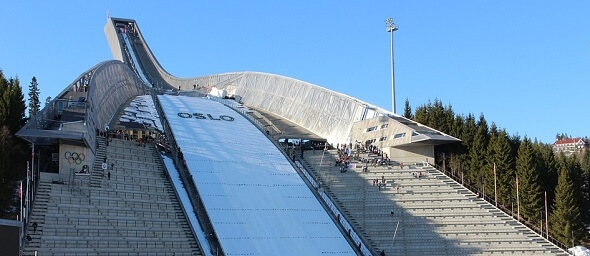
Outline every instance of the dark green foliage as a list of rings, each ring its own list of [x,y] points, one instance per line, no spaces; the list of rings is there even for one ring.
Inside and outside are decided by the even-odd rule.
[[[40,94],[40,90],[38,87],[38,83],[36,77],[33,77],[31,82],[29,86],[29,94],[28,92],[29,100],[29,105],[28,103],[29,111],[29,118],[33,117],[39,112],[40,108],[40,100],[39,98]]]
[[[474,138],[476,133],[477,129],[474,116],[470,113],[465,119],[464,125],[463,125],[461,134],[459,138],[459,140],[460,138],[467,149],[468,151],[472,147]]]
[[[579,238],[582,232],[581,225],[581,214],[579,205],[575,194],[574,177],[572,171],[568,167],[569,164],[564,159],[559,165],[559,173],[558,180],[555,192],[555,198],[554,203],[551,209],[550,218],[550,232],[559,240],[564,243],[569,245],[572,244],[572,233]]]
[[[571,138],[572,137],[567,134],[568,133],[563,133],[559,134],[559,132],[556,136],[556,140],[559,140]]]
[[[585,150],[581,160],[581,166],[582,175],[581,182],[582,204],[581,202],[583,213],[583,218],[585,223],[590,223],[590,150]]]
[[[24,168],[26,161],[25,141],[21,140],[15,140],[14,134],[23,126],[26,121],[24,117],[26,107],[23,98],[22,90],[19,84],[18,78],[11,78],[7,80],[4,76],[0,69],[0,209],[6,209],[14,195],[15,181],[24,176]],[[4,212],[1,212],[0,218],[4,217]]]
[[[540,177],[536,162],[535,154],[533,150],[532,143],[526,136],[522,142],[518,150],[516,162],[516,170],[519,182],[520,208],[521,215],[525,218],[534,223],[539,223],[539,214],[543,208],[543,191],[541,186]]]
[[[15,134],[24,124],[26,122],[24,112],[26,108],[24,99],[18,78],[11,78],[6,80],[0,70],[0,127],[5,125],[9,127],[10,134]]]
[[[488,167],[488,163],[485,156],[487,152],[488,140],[488,128],[487,123],[485,119],[482,114],[476,126],[476,130],[474,138],[471,146],[469,150],[469,168],[468,173],[470,180],[474,181],[475,180],[478,185],[477,187],[482,188],[485,183],[493,183],[493,179],[485,179],[485,172],[489,172],[491,169],[484,170],[485,167]],[[488,191],[485,193],[489,195]]]
[[[499,203],[507,207],[511,204],[510,197],[515,198],[516,195],[512,193],[516,189],[514,188],[515,182],[515,167],[514,156],[510,145],[508,136],[505,130],[501,130],[497,134],[493,135],[488,146],[488,157],[489,161],[488,165],[489,170],[486,180],[493,181],[494,177],[493,170],[495,164],[496,169],[497,199]],[[489,182],[486,190],[492,191],[488,195],[493,196],[493,192],[494,186],[493,182]]]
[[[406,99],[404,108],[404,112],[403,116],[406,118],[411,119],[413,119],[413,116],[411,107],[408,99]]]
[[[516,190],[515,179],[518,174],[519,180],[520,212],[522,217],[534,224],[540,224],[545,207],[544,196],[547,191],[550,216],[550,232],[560,231],[559,240],[571,246],[571,231],[573,230],[578,242],[585,238],[581,228],[590,222],[590,150],[586,151],[579,161],[574,157],[568,158],[554,155],[551,145],[532,141],[526,137],[522,138],[517,134],[510,135],[503,129],[499,129],[494,123],[489,128],[483,115],[476,121],[474,114],[456,115],[450,106],[444,107],[439,100],[416,108],[414,120],[435,129],[460,139],[461,143],[442,145],[435,148],[437,164],[458,177],[459,182],[464,175],[464,182],[482,193],[482,181],[485,181],[485,193],[487,198],[494,199],[494,164],[496,168],[497,199],[499,204],[503,206],[509,210],[513,201],[516,216]],[[563,133],[556,136],[558,138],[570,138],[568,134]],[[552,220],[556,221],[551,225]]]
[[[0,209],[6,209],[13,195],[13,188],[12,181],[14,177],[13,176],[11,161],[11,153],[13,144],[12,139],[7,126],[2,126],[0,129]]]
[[[542,189],[543,191],[547,191],[550,205],[553,201],[555,188],[557,185],[558,175],[555,156],[551,146],[546,144],[539,143],[535,143],[534,147],[538,161],[537,160],[539,170]]]
[[[444,133],[449,134],[450,132],[450,128],[454,121],[454,113],[451,106],[445,108],[440,100],[436,99],[434,103],[428,102],[426,106],[421,106],[417,108],[414,116],[414,120],[420,123],[436,129]]]

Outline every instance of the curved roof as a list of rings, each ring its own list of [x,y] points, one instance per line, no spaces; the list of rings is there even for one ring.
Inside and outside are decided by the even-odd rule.
[[[115,58],[125,62],[140,62],[135,64],[140,67],[151,84],[160,89],[194,90],[197,85],[208,93],[212,88],[225,90],[231,95],[239,96],[241,102],[247,106],[266,111],[286,119],[334,143],[349,142],[353,123],[359,121],[385,115],[400,119],[406,118],[371,104],[341,93],[336,92],[310,83],[279,75],[260,72],[240,72],[226,73],[190,78],[178,78],[168,73],[158,62],[149,48],[135,21],[130,19],[110,18],[105,27],[105,32]],[[458,140],[448,135],[441,133],[443,140],[450,142]],[[123,34],[131,38],[130,43],[124,43]],[[137,61],[128,56],[129,51],[136,54]],[[126,50],[125,46],[131,47]]]
[[[96,130],[103,129],[111,120],[114,114],[128,100],[145,92],[146,86],[128,66],[120,61],[112,60],[100,63],[84,72],[77,78],[35,116],[29,120],[25,126],[16,135],[20,137],[35,142],[42,139],[60,139],[84,141],[89,148],[94,149]],[[67,122],[81,122],[83,129],[79,130],[64,130],[63,125]],[[73,119],[64,120],[64,116],[69,112],[76,113]],[[72,98],[73,94],[78,98]]]

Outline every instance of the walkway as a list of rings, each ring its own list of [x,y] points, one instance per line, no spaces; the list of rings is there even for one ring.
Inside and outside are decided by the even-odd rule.
[[[385,250],[386,255],[446,255],[469,254],[511,254],[516,255],[567,254],[509,216],[473,194],[462,186],[431,167],[423,167],[419,164],[408,164],[402,168],[398,165],[394,166],[368,166],[369,172],[363,172],[364,163],[352,162],[357,166],[343,173],[335,165],[337,154],[336,150],[330,150],[322,157],[322,150],[316,150],[315,154],[311,151],[305,151],[304,160],[329,193],[354,224],[357,230],[362,232],[377,251]],[[364,153],[361,158],[374,158],[378,156]],[[423,175],[419,178],[415,177],[416,172]],[[387,184],[380,188],[379,183]]]
[[[87,181],[80,183],[80,179],[75,179],[73,183],[67,184],[54,183],[50,181],[41,180],[31,220],[39,224],[35,232],[32,227],[27,227],[32,239],[26,246],[23,255],[34,255],[35,250],[40,255],[66,256],[117,255],[159,255],[174,256],[184,255],[188,256],[202,255],[170,183],[163,172],[163,167],[154,148],[150,146],[140,147],[134,142],[115,139],[109,144],[106,155],[109,163],[115,163],[110,178],[95,166],[89,185]],[[99,149],[104,149],[96,155],[104,154],[105,140],[101,137]]]

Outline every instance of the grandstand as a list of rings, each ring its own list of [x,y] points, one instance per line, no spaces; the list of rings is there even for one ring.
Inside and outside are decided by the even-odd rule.
[[[105,33],[115,60],[102,62],[81,74],[18,132],[18,136],[29,141],[37,153],[31,183],[35,193],[24,222],[22,255],[289,255],[475,255],[505,254],[510,255],[567,255],[564,251],[433,167],[435,146],[460,140],[355,98],[308,83],[279,75],[256,72],[235,72],[183,79],[172,76],[159,65],[134,20],[109,17]],[[351,157],[348,165],[337,165],[343,153]]]

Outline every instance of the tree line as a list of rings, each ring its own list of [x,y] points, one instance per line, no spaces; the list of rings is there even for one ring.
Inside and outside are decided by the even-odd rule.
[[[505,129],[497,127],[495,123],[489,124],[482,113],[477,119],[472,113],[465,115],[455,113],[450,105],[444,106],[439,99],[420,106],[413,112],[407,99],[405,103],[404,116],[461,140],[461,142],[439,146],[435,148],[437,164],[457,177],[462,177],[462,182],[477,189],[487,197],[495,200],[494,183],[494,175],[497,183],[497,202],[506,209],[511,209],[518,197],[521,218],[538,226],[544,221],[545,199],[549,207],[549,220],[550,234],[566,245],[570,245],[574,241],[584,244],[589,236],[584,227],[590,223],[590,150],[586,150],[580,155],[567,156],[554,154],[551,144],[546,144],[531,138],[508,134]],[[0,68],[0,210],[0,218],[13,217],[18,186],[17,181],[26,178],[26,164],[30,151],[29,145],[23,140],[15,138],[16,133],[29,119],[24,115],[27,109],[19,78],[6,78]],[[34,117],[40,109],[38,80],[34,76],[29,85],[28,117]],[[556,138],[567,137],[567,134],[558,134]],[[516,184],[518,179],[518,193]]]
[[[460,143],[449,144],[436,147],[435,152],[438,166],[458,177],[466,184],[474,188],[491,200],[495,200],[494,175],[495,170],[497,194],[497,202],[505,209],[511,210],[513,205],[515,214],[518,210],[522,219],[545,230],[545,201],[547,199],[550,235],[569,247],[574,243],[586,245],[589,237],[586,227],[590,222],[590,150],[585,150],[582,154],[569,156],[553,153],[552,144],[543,143],[531,138],[508,134],[505,129],[497,127],[495,123],[489,124],[482,113],[477,119],[472,113],[465,115],[455,113],[451,105],[444,106],[439,99],[420,106],[413,112],[407,99],[403,116],[459,139]]]
[[[18,208],[18,192],[19,180],[26,179],[26,162],[30,156],[30,148],[27,142],[14,136],[20,130],[29,119],[25,116],[26,106],[19,78],[6,78],[0,68],[0,218],[7,218],[14,219]],[[29,116],[33,116],[40,110],[39,99],[39,90],[37,80],[33,77],[29,89]]]

